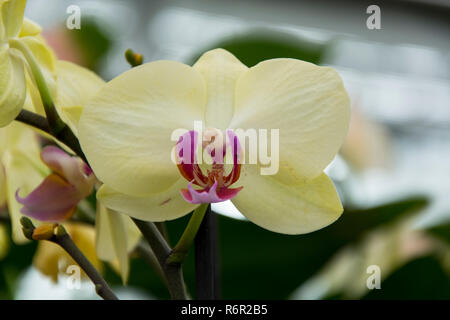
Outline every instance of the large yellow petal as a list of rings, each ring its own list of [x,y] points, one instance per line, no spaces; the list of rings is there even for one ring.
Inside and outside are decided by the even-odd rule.
[[[68,125],[77,136],[77,128],[81,113],[88,100],[96,94],[105,83],[102,79],[93,72],[87,69],[67,61],[56,61],[56,106],[59,113],[64,122]]]
[[[334,69],[327,67],[320,67],[313,64],[293,59],[272,59],[258,64],[240,77],[237,84],[235,113],[230,128],[279,129],[279,171],[275,177],[287,183],[298,183],[308,179],[317,177],[332,160],[343,143],[349,125],[350,111],[350,101],[341,79]]]
[[[20,32],[19,37],[31,36],[35,36],[39,34],[42,30],[42,28],[36,23],[29,19],[25,17],[24,17],[22,26]]]
[[[97,193],[97,198],[107,207],[138,219],[157,222],[175,219],[185,215],[195,209],[196,205],[190,204],[183,199],[180,193],[180,189],[185,188],[188,183],[181,177],[175,184],[162,192],[141,197],[126,195],[116,191],[106,185],[102,186]]]
[[[179,177],[178,170],[171,160],[171,151],[175,143],[171,138],[172,131],[179,128],[192,129],[195,120],[203,120],[206,102],[205,83],[200,74],[191,67],[172,61],[158,61],[145,64],[127,71],[106,84],[88,104],[83,111],[78,128],[81,145],[97,177],[107,185],[122,193],[142,196],[168,189]]]
[[[331,180],[323,173],[318,177],[306,183],[295,185],[287,185],[280,182],[272,176],[260,176],[256,170],[256,166],[246,166],[238,183],[244,187],[232,201],[242,214],[256,224],[264,228],[275,232],[287,234],[305,234],[320,229],[334,222],[341,214],[343,210],[339,197]]]
[[[109,212],[113,212],[120,215],[123,224],[125,227],[124,229],[126,233],[126,244],[127,252],[131,252],[138,243],[141,237],[141,233],[132,220],[127,216],[106,208],[99,200],[96,218],[96,249],[101,260],[110,261],[116,259],[115,250],[111,238],[113,233],[110,227],[108,216]]]
[[[108,217],[110,225],[111,231],[111,238],[119,266],[123,284],[127,283],[129,274],[129,261],[127,247],[127,233],[126,226],[122,217],[121,218],[121,214],[111,210],[109,210]]]
[[[21,59],[13,53],[10,53],[7,47],[0,45],[0,127],[3,127],[11,123],[20,112],[24,104],[26,95],[26,84],[23,63]]]
[[[98,200],[97,206],[95,226],[96,232],[96,248],[97,254],[100,259],[104,261],[112,261],[116,259],[114,244],[112,240],[111,241],[112,236],[111,223],[110,225],[108,214],[108,209],[105,207]]]
[[[26,0],[4,0],[0,3],[1,7],[1,19],[3,24],[4,30],[4,39],[7,39],[18,36],[20,31],[22,27],[22,23],[26,4]]]
[[[206,81],[208,101],[205,117],[206,127],[210,127],[222,129],[226,129],[232,118],[234,107],[234,99],[236,82],[240,75],[248,69],[245,65],[240,62],[237,58],[227,51],[223,49],[214,49],[203,54],[193,67],[200,72]]]
[[[117,262],[118,264],[123,283],[127,282],[129,274],[129,254],[135,247],[140,239],[140,232],[136,226],[128,216],[119,213],[113,210],[108,209],[99,202],[96,218],[96,248],[98,257],[102,260],[107,261],[113,264]]]

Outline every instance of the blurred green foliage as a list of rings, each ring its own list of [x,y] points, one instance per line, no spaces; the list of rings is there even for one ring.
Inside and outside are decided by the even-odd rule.
[[[274,233],[261,228],[249,222],[232,219],[219,215],[219,226],[222,294],[225,299],[287,299],[293,291],[322,267],[332,255],[345,246],[357,242],[368,232],[380,226],[411,215],[426,206],[428,202],[425,197],[412,197],[365,210],[346,210],[341,218],[335,223],[314,233],[296,236],[291,236]],[[146,288],[153,295],[159,298],[169,298],[168,294],[162,282],[142,259],[133,259],[129,285]],[[195,279],[193,253],[191,251],[184,267],[185,278],[190,292],[194,297]],[[173,243],[180,236],[190,217],[185,217],[166,223]],[[107,278],[119,285],[120,279],[110,271]]]
[[[17,283],[19,277],[32,263],[34,253],[37,247],[37,242],[30,242],[25,245],[16,245],[12,240],[8,253],[4,259],[0,260],[0,299],[13,299]],[[10,229],[9,224],[7,229]]]
[[[450,245],[450,222],[444,222],[441,224],[432,226],[427,229],[428,232],[438,238]]]
[[[215,48],[222,48],[227,50],[233,54],[242,62],[249,67],[253,66],[264,60],[276,58],[293,58],[311,62],[317,64],[319,63],[323,55],[325,47],[324,45],[311,42],[297,36],[282,32],[277,32],[264,29],[256,29],[217,42],[199,51],[188,63],[192,64],[200,57],[202,53]]]
[[[450,278],[448,272],[445,271],[440,260],[435,255],[429,255],[415,259],[407,263],[403,266],[396,270],[386,279],[383,282],[380,290],[372,290],[362,299],[387,299],[391,300],[400,299],[424,299],[445,300],[450,299]]]
[[[110,49],[112,45],[112,41],[105,32],[97,23],[94,18],[87,17],[83,19],[83,27],[80,29],[74,29],[69,34],[81,50],[85,67],[98,72],[99,70],[99,62],[103,59]]]

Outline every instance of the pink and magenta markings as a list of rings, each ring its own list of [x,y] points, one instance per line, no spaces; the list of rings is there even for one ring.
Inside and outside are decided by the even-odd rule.
[[[182,189],[181,193],[184,199],[193,204],[222,202],[230,199],[236,196],[243,187],[233,188],[229,187],[239,179],[241,168],[240,158],[242,150],[238,138],[233,131],[227,130],[228,139],[226,139],[231,150],[233,158],[233,164],[230,172],[226,174],[224,166],[224,159],[227,149],[227,143],[214,143],[214,136],[212,142],[205,147],[212,159],[211,170],[207,170],[206,175],[199,166],[197,159],[198,132],[191,130],[182,135],[176,145],[176,155],[178,168],[182,176],[189,182],[187,189]],[[200,187],[199,189],[194,189],[193,185]]]

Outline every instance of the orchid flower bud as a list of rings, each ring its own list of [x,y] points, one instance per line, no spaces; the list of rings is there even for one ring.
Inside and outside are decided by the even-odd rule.
[[[95,185],[96,179],[91,169],[79,158],[70,156],[62,150],[54,146],[46,146],[41,153],[41,160],[53,171],[39,186],[24,198],[19,196],[20,188],[16,193],[16,198],[18,202],[24,205],[21,211],[24,215],[34,218],[41,221],[48,221],[57,222],[67,220],[75,213],[78,202],[92,193]]]

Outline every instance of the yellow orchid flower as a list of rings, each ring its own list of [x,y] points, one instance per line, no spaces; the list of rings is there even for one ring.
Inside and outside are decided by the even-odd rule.
[[[26,0],[0,0],[0,127],[4,127],[14,120],[24,105],[27,94],[27,85],[31,98],[38,96],[38,93],[32,84],[33,82],[25,71],[29,67],[25,60],[21,51],[17,49],[17,45],[25,47],[33,56],[40,68],[50,90],[52,89],[52,76],[54,69],[54,54],[40,35],[41,28],[37,25],[24,17],[24,13]],[[32,101],[38,103],[38,98]]]
[[[249,69],[223,48],[206,52],[192,67],[173,61],[156,61],[131,69],[106,84],[87,105],[83,110],[78,128],[81,145],[95,174],[104,184],[97,193],[98,199],[109,208],[146,221],[163,221],[178,218],[190,212],[202,202],[214,202],[229,198],[249,220],[266,229],[287,234],[302,234],[322,228],[336,220],[343,210],[333,183],[323,172],[343,143],[349,125],[350,107],[348,95],[338,74],[332,69],[293,59],[275,59],[262,62]],[[187,158],[177,149],[184,144],[183,139],[193,137],[189,148],[196,150],[196,138],[204,140],[195,129],[195,121],[205,122],[206,132],[230,129],[279,129],[279,171],[274,175],[261,175],[259,169],[265,165],[261,160],[256,164],[239,163],[236,159],[241,157],[239,145],[244,145],[242,138],[229,133],[234,163],[231,173],[226,175],[224,166],[214,162],[211,170],[204,174],[199,163],[177,162],[178,166],[171,161],[174,145],[176,156],[185,162]],[[173,131],[181,128],[185,130],[178,143],[171,142]],[[233,182],[244,188],[227,189]],[[192,189],[192,183],[201,189]],[[213,158],[218,156],[210,153]]]

